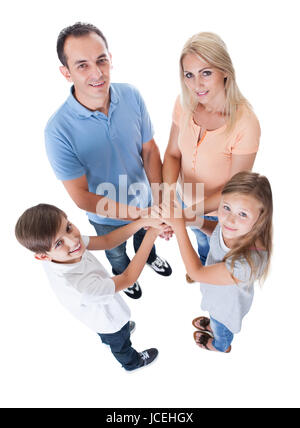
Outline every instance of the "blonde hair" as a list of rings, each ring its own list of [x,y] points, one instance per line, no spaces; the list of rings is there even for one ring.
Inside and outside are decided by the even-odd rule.
[[[183,107],[190,113],[189,118],[193,113],[198,104],[196,100],[193,99],[184,81],[183,64],[182,64],[184,57],[188,54],[192,54],[197,56],[204,60],[212,66],[223,72],[227,76],[224,80],[224,84],[226,99],[223,113],[228,116],[227,127],[226,126],[227,131],[232,129],[238,117],[238,110],[241,105],[245,105],[248,109],[252,109],[249,103],[240,91],[236,83],[235,72],[233,65],[225,44],[221,38],[216,34],[209,32],[201,32],[191,37],[185,44],[182,50],[180,58],[180,77],[182,92],[182,98],[181,96]]]
[[[248,261],[252,272],[251,276],[257,275],[261,281],[266,278],[270,265],[270,261],[272,250],[272,223],[273,207],[271,186],[267,178],[259,174],[247,171],[243,171],[234,175],[225,185],[222,191],[222,195],[234,193],[252,196],[261,203],[261,212],[256,222],[250,232],[240,238],[238,242],[226,255],[223,261],[231,258],[231,273],[233,276],[233,267],[236,260],[243,257]],[[255,266],[251,257],[251,253],[254,248],[262,260],[261,250],[260,252],[255,244],[259,240],[267,252],[267,261],[263,270],[259,273],[259,266]]]

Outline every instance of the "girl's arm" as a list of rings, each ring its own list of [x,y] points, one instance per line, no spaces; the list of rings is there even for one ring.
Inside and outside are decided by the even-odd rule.
[[[162,231],[151,227],[147,232],[137,252],[132,260],[126,269],[122,274],[112,277],[115,284],[115,291],[118,292],[122,290],[127,288],[136,282],[148,258],[150,252],[153,246],[155,240],[159,233]]]
[[[131,223],[117,229],[105,235],[101,236],[94,236],[90,237],[89,244],[87,248],[89,250],[100,250],[111,249],[116,247],[127,240],[131,236],[143,227],[150,226],[158,227],[163,221],[159,219],[155,219],[149,218],[147,219],[139,219]]]
[[[195,281],[216,285],[235,285],[238,281],[233,279],[226,267],[224,262],[217,263],[206,267],[202,265],[199,257],[192,246],[186,229],[184,219],[165,219],[165,222],[171,225],[176,235],[181,255],[188,275]]]

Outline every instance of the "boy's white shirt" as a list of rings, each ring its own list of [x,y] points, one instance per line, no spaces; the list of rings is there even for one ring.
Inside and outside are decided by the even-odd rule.
[[[73,315],[84,323],[95,332],[105,334],[114,333],[120,330],[130,319],[130,309],[119,294],[115,292],[115,285],[109,274],[104,268],[96,257],[86,250],[82,256],[81,261],[76,263],[70,264],[57,263],[49,261],[43,261],[43,265],[53,290],[60,301]],[[86,247],[90,241],[88,236],[81,236]]]

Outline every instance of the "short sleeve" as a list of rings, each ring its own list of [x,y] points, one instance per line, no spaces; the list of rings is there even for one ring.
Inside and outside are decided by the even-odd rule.
[[[259,122],[254,113],[251,111],[246,110],[242,117],[239,121],[237,125],[237,129],[236,136],[234,143],[231,149],[232,154],[239,155],[255,153],[258,151],[261,132]]]
[[[154,129],[145,103],[142,97],[138,91],[137,90],[138,102],[140,107],[141,117],[141,130],[142,142],[143,144],[149,141],[153,138],[154,134]]]
[[[90,241],[90,237],[85,235],[80,236],[82,237],[82,240],[86,248],[87,247],[88,247]]]
[[[182,108],[180,100],[180,96],[178,96],[175,103],[173,110],[172,117],[173,122],[179,127],[180,125],[180,121],[182,114]]]
[[[226,267],[230,273],[231,274],[233,274],[234,278],[235,278],[243,283],[247,283],[250,282],[251,276],[251,268],[247,261],[243,258],[235,261],[233,267],[233,272],[232,269],[232,259],[230,258],[225,261],[225,263]]]
[[[95,275],[90,278],[89,284],[84,283],[84,287],[81,291],[81,305],[88,306],[86,305],[98,303],[101,304],[108,304],[115,295],[115,282],[110,278],[101,279],[98,275]]]
[[[69,142],[65,141],[62,136],[58,136],[55,132],[46,130],[45,131],[45,143],[47,156],[53,170],[57,178],[62,181],[67,180],[75,179],[80,177],[86,173],[85,169],[74,152]]]
[[[243,283],[248,283],[253,282],[260,278],[263,273],[266,266],[267,258],[267,252],[265,251],[258,252],[252,251],[251,254],[251,258],[255,267],[255,273],[252,274],[252,270],[250,265],[244,257],[238,258],[240,259],[235,260],[233,268],[233,273],[231,265],[232,263],[232,258],[227,259],[225,262],[226,267],[230,273],[232,273],[234,277]]]

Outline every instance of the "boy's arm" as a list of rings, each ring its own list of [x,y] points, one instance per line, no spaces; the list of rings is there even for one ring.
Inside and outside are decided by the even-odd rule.
[[[112,277],[115,284],[115,291],[118,292],[122,290],[127,288],[136,282],[148,258],[150,252],[153,246],[155,240],[161,231],[160,229],[155,229],[151,227],[147,232],[137,252],[132,260],[126,269],[122,274]]]
[[[131,236],[143,227],[150,226],[158,225],[162,221],[157,219],[138,219],[138,220],[117,229],[105,235],[101,236],[94,236],[90,237],[89,244],[87,248],[89,250],[102,250],[115,248],[125,241]]]

